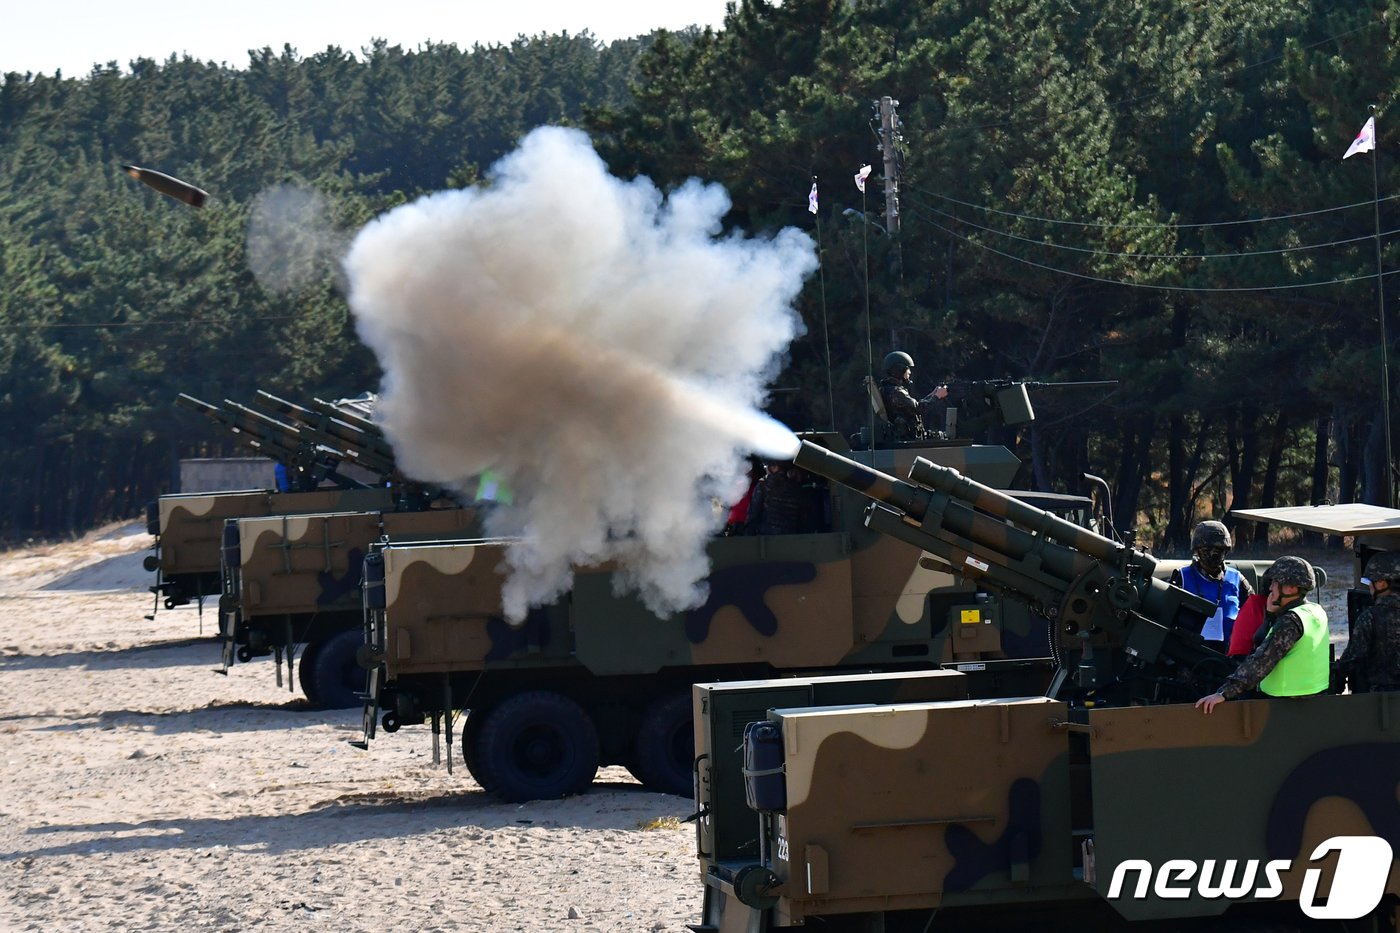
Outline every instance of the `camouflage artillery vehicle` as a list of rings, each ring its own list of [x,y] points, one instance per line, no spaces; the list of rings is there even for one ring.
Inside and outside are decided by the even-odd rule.
[[[431,720],[436,755],[444,731],[450,768],[455,710],[471,711],[461,724],[461,750],[468,769],[482,786],[509,800],[557,797],[587,787],[600,764],[624,764],[649,788],[688,795],[693,787],[691,685],[701,680],[753,678],[812,671],[925,669],[947,663],[965,668],[973,696],[1041,691],[1051,671],[1046,636],[1022,604],[998,599],[923,559],[920,548],[865,528],[859,519],[862,497],[815,479],[809,488],[816,524],[803,534],[716,538],[710,542],[710,600],[698,609],[659,619],[634,598],[614,595],[612,567],[580,568],[569,596],[532,612],[520,628],[502,619],[499,566],[510,542],[472,541],[383,546],[365,561],[367,637],[375,668],[366,711],[365,744],[374,736],[380,711],[386,732]],[[887,468],[906,466],[918,455],[932,457],[1001,485],[1010,482],[1020,464],[1006,448],[945,442],[874,451],[874,460]],[[1091,503],[1082,497],[1027,493],[1042,505],[1087,521]],[[821,442],[847,449],[839,435],[826,434]]]
[[[312,410],[264,393],[259,393],[257,410],[226,401],[222,410],[185,397],[185,403],[234,428],[242,437],[296,453],[290,464],[305,485],[336,475],[341,464],[349,461],[368,473],[378,488],[355,491],[383,493],[370,507],[227,519],[222,529],[219,616],[224,674],[234,662],[273,655],[279,686],[285,657],[290,688],[297,646],[301,646],[297,680],[311,703],[328,708],[345,708],[360,704],[366,677],[355,656],[363,641],[360,587],[363,560],[372,543],[385,540],[408,541],[477,534],[477,510],[461,507],[438,487],[405,482],[398,476],[391,446],[364,412],[314,399]]]
[[[234,490],[226,492],[164,495],[147,507],[147,531],[154,536],[153,553],[144,560],[145,569],[158,574],[152,591],[168,610],[197,601],[202,609],[203,597],[220,594],[221,540],[224,522],[233,518],[346,510],[376,510],[394,508],[398,496],[381,481],[376,485],[341,474],[340,465],[368,459],[382,477],[393,474],[392,455],[380,432],[349,404],[338,406],[316,401],[336,417],[356,419],[360,437],[337,438],[308,426],[288,425],[265,414],[229,401],[221,408],[183,394],[176,400],[184,407],[190,408],[231,429],[239,442],[273,459],[288,476],[288,490]],[[329,414],[316,420],[331,421]]]
[[[796,461],[808,470],[859,489],[872,498],[865,524],[913,544],[942,567],[1034,608],[1054,646],[1059,669],[1044,695],[969,699],[957,683],[825,683],[822,678],[696,686],[697,844],[706,896],[697,933],[776,930],[809,925],[835,930],[1395,930],[1399,888],[1392,853],[1400,841],[1400,735],[1387,694],[1230,701],[1206,716],[1190,704],[1217,687],[1233,663],[1205,646],[1198,632],[1212,604],[1157,578],[1152,557],[1063,521],[933,463],[917,461],[905,483],[805,443]]]
[[[476,509],[451,507],[408,512],[378,511],[334,512],[233,519],[226,521],[219,620],[224,674],[236,660],[243,663],[272,654],[279,687],[285,658],[290,690],[294,665],[297,670],[296,682],[314,706],[338,709],[362,704],[367,674],[356,658],[364,643],[361,586],[364,558],[374,543],[404,542],[474,534],[479,526]]]
[[[221,537],[225,521],[235,518],[344,510],[372,510],[392,507],[393,497],[390,490],[329,488],[296,492],[279,492],[267,490],[238,490],[226,492],[164,495],[148,507],[147,531],[154,536],[153,553],[145,557],[144,568],[158,575],[152,591],[167,610],[196,602],[202,607],[204,597],[220,595]]]

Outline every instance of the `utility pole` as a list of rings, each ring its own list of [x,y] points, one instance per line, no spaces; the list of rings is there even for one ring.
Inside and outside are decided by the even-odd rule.
[[[879,101],[880,135],[880,147],[883,157],[885,203],[885,226],[889,235],[897,236],[899,232],[898,173],[897,143],[900,138],[897,132],[900,125],[895,112],[900,102],[884,95]]]

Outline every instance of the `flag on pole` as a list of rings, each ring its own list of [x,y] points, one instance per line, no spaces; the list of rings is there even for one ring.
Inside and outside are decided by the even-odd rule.
[[[808,211],[814,215],[818,213],[818,189],[815,179],[809,192],[808,205]]]
[[[1374,117],[1369,117],[1357,137],[1351,144],[1343,157],[1344,160],[1355,154],[1375,150],[1375,124]]]
[[[863,165],[854,177],[855,183],[860,192],[865,193],[865,183],[872,170],[872,165]]]

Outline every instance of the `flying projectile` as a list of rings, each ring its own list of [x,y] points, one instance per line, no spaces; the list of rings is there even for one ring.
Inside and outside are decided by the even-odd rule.
[[[122,166],[123,171],[144,184],[163,194],[196,207],[202,207],[208,196],[207,192],[193,185],[158,171],[128,164]]]

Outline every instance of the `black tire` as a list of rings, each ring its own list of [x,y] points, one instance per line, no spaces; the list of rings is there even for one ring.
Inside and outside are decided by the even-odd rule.
[[[319,706],[320,701],[316,693],[316,685],[312,674],[314,659],[317,653],[322,646],[321,642],[313,642],[303,646],[301,653],[297,660],[297,669],[298,681],[304,695],[313,706]]]
[[[688,797],[693,794],[694,732],[690,691],[663,695],[654,701],[644,713],[638,728],[635,747],[635,768],[629,768],[649,790]]]
[[[555,799],[582,792],[592,783],[599,765],[599,744],[595,725],[582,707],[572,699],[550,691],[531,691],[510,697],[488,713],[480,726],[470,767],[480,783],[508,803],[540,799]]]
[[[302,685],[307,694],[320,709],[343,709],[361,706],[367,685],[367,672],[357,662],[357,652],[363,641],[363,633],[358,627],[336,633],[321,643],[314,643],[307,651],[311,663],[302,662]]]
[[[479,739],[482,723],[486,717],[486,711],[478,710],[468,710],[461,731],[461,750],[463,761],[469,772],[481,787],[488,792],[494,792],[493,781],[490,774],[481,767],[479,753]]]

